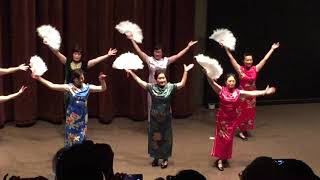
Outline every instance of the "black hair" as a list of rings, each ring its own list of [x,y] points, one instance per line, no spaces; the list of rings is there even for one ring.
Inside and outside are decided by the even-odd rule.
[[[83,53],[83,51],[77,43],[72,50],[72,53],[77,52],[81,53],[82,55]]]
[[[237,76],[233,73],[229,73],[225,75],[224,83],[225,82],[227,81],[229,77],[234,77],[234,78],[236,81],[237,83]]]
[[[71,82],[74,82],[74,79],[78,78],[79,79],[82,74],[83,76],[84,72],[82,69],[76,69],[72,71],[71,78]]]
[[[162,45],[160,43],[156,43],[154,47],[154,50],[162,50]]]
[[[164,69],[158,69],[155,71],[154,78],[156,81],[158,77],[159,75],[160,74],[164,74],[165,75],[166,74],[166,70]]]

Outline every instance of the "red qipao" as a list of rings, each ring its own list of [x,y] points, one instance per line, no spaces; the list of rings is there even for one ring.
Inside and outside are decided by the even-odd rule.
[[[215,138],[214,143],[212,149],[211,155],[223,160],[230,159],[232,155],[232,150],[234,134],[235,130],[238,125],[239,112],[240,96],[240,89],[232,89],[230,90],[226,87],[222,87],[219,96],[220,105],[217,111],[216,116],[216,121]]]
[[[256,98],[254,97],[242,97],[240,100],[240,110],[241,114],[239,120],[239,127],[240,131],[252,130],[254,127],[254,122],[256,111]],[[249,91],[256,90],[256,81],[257,75],[256,66],[253,66],[248,69],[243,66],[240,67],[241,72],[240,77],[240,85],[239,89]]]

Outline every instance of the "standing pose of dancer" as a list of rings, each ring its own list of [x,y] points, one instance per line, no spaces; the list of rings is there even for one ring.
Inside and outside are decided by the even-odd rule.
[[[153,52],[153,56],[150,56],[143,52],[138,45],[133,39],[132,33],[127,33],[127,38],[132,42],[133,46],[137,53],[140,58],[146,63],[147,63],[149,71],[148,82],[151,83],[156,83],[156,81],[154,78],[155,71],[159,69],[163,69],[165,70],[168,66],[170,64],[174,62],[184,55],[193,45],[197,43],[197,41],[190,41],[186,47],[177,54],[169,57],[163,57],[163,53],[162,48],[160,45],[156,45],[154,48]],[[151,97],[152,96],[148,95],[148,121],[150,121],[150,115],[151,101]]]
[[[216,113],[216,119],[215,138],[211,153],[211,155],[217,157],[216,167],[221,171],[225,170],[223,164],[227,162],[227,160],[231,158],[232,154],[232,150],[234,134],[239,122],[239,116],[240,114],[239,109],[240,101],[240,97],[251,97],[262,96],[271,94],[275,92],[275,88],[268,86],[265,90],[257,90],[247,91],[238,89],[235,87],[236,83],[236,78],[234,74],[227,74],[225,82],[225,86],[221,86],[212,79],[207,75],[209,83],[212,87],[215,92],[219,95],[219,108]]]
[[[57,50],[50,47],[46,41],[43,41],[44,44],[48,46],[51,51],[55,54],[61,63],[65,65],[65,83],[72,83],[71,75],[73,70],[78,69],[82,69],[82,70],[86,75],[88,69],[103,61],[104,60],[109,57],[112,56],[116,55],[117,50],[115,49],[110,48],[107,54],[98,57],[90,60],[88,61],[83,60],[83,52],[81,48],[76,45],[73,49],[72,52],[72,58],[67,58],[61,53]],[[67,108],[69,99],[68,100],[69,95],[65,95],[65,109]]]
[[[49,88],[53,90],[59,91],[66,92],[69,97],[69,100],[66,113],[65,138],[65,146],[70,147],[75,144],[78,144],[84,141],[86,137],[87,124],[88,118],[87,102],[89,93],[96,92],[101,92],[106,90],[106,84],[105,79],[106,75],[102,74],[99,75],[99,80],[101,84],[100,86],[93,85],[84,83],[85,78],[84,73],[81,69],[77,69],[72,72],[71,79],[72,83],[66,84],[55,84],[41,77],[37,76],[32,76],[37,80]]]
[[[256,82],[257,74],[262,68],[273,52],[273,51],[279,47],[279,43],[274,43],[268,53],[264,57],[257,65],[253,66],[253,58],[251,54],[247,53],[244,54],[244,58],[243,60],[244,66],[240,66],[237,62],[228,48],[225,48],[227,54],[230,59],[232,65],[238,74],[240,78],[240,84],[239,88],[243,90],[251,91],[256,89]],[[248,130],[252,130],[254,127],[254,122],[256,111],[256,97],[242,97],[240,103],[240,110],[241,112],[239,128],[240,130],[239,137],[243,140],[248,140]]]
[[[154,78],[157,83],[148,83],[140,79],[134,72],[130,70],[125,70],[131,74],[135,81],[143,88],[148,91],[152,99],[150,114],[150,120],[148,130],[148,152],[153,159],[152,166],[159,166],[159,159],[162,159],[161,168],[166,168],[168,165],[168,159],[172,153],[172,116],[170,108],[171,99],[174,92],[184,87],[187,79],[187,74],[189,70],[193,67],[193,64],[187,65],[189,66],[184,65],[184,71],[182,79],[179,83],[171,84],[173,83],[168,83],[165,74],[165,70],[160,69],[155,71]]]

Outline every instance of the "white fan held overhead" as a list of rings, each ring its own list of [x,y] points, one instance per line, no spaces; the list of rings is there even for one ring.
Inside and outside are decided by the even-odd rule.
[[[129,52],[121,54],[118,58],[117,56],[116,60],[113,63],[112,67],[116,69],[131,69],[129,70],[143,69],[143,63],[141,59],[136,55],[132,53]]]
[[[123,21],[116,25],[115,28],[122,34],[126,34],[127,36],[129,32],[130,34],[131,32],[133,40],[137,42],[138,43],[142,43],[143,37],[142,31],[140,27],[138,25],[127,20],[128,21]]]
[[[43,25],[37,28],[38,35],[44,40],[46,44],[47,44],[52,48],[56,50],[59,50],[61,42],[61,37],[59,31],[55,28],[50,25]]]
[[[32,71],[32,75],[41,76],[47,71],[47,67],[45,63],[40,57],[35,55],[30,58],[30,70]]]
[[[227,29],[217,29],[215,30],[214,30],[212,35],[208,38],[211,39],[212,39],[219,43],[220,43],[224,46],[230,49],[231,50],[235,50],[236,40],[232,32]]]
[[[209,77],[216,80],[217,79],[223,74],[223,70],[221,66],[216,59],[211,58],[208,56],[202,55],[204,54],[200,54],[196,56],[195,55],[196,60],[206,71]]]

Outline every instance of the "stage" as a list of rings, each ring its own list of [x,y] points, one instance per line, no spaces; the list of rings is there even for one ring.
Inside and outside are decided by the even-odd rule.
[[[145,180],[152,180],[158,177],[163,177],[176,174],[179,170],[186,169],[194,169],[204,174],[208,180],[236,180],[240,171],[256,157],[261,155],[270,156],[274,158],[295,158],[300,159],[309,164],[317,175],[320,175],[320,159],[319,155],[320,149],[319,139],[320,135],[320,104],[316,103],[298,104],[284,105],[262,106],[257,107],[256,129],[252,133],[253,136],[246,142],[238,138],[235,138],[233,150],[233,157],[230,162],[231,167],[227,168],[222,173],[213,166],[214,160],[210,155],[212,145],[212,141],[208,137],[213,136],[215,123],[214,110],[200,109],[187,119],[173,119],[173,157],[169,160],[169,164],[168,168],[163,170],[159,167],[151,167],[151,160],[148,156],[147,151],[147,121],[135,122],[126,118],[117,118],[109,125],[101,124],[95,119],[89,119],[88,133],[88,137],[96,142],[110,144],[115,154],[114,167],[114,172],[138,173],[142,173]],[[0,129],[0,180],[6,173],[23,177],[29,177],[41,175],[54,180],[54,175],[52,171],[52,159],[56,151],[63,146],[64,130],[64,125],[57,125],[42,121],[38,121],[34,126],[26,128],[17,128],[11,123],[7,123],[3,129]]]

